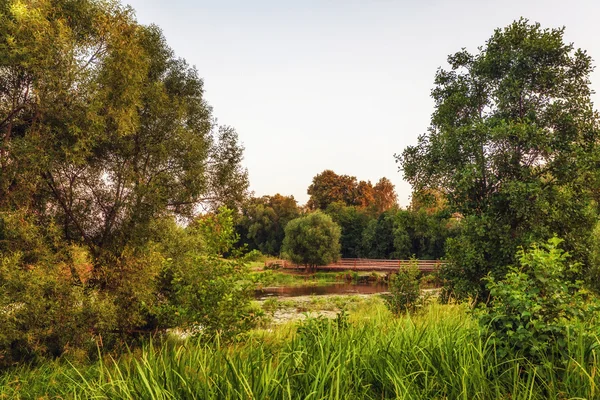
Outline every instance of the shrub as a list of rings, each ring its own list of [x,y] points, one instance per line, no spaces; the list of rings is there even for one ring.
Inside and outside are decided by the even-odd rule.
[[[387,299],[388,306],[393,313],[398,314],[410,311],[415,311],[418,306],[421,305],[420,289],[418,275],[420,274],[416,260],[412,260],[408,265],[404,265],[400,267],[398,272],[390,276],[388,285],[389,285],[390,294]]]
[[[162,275],[163,285],[160,292],[169,300],[158,310],[165,325],[167,317],[172,319],[167,322],[174,326],[189,329],[196,333],[209,337],[218,336],[223,339],[230,339],[254,326],[256,320],[260,315],[260,311],[253,308],[251,304],[253,285],[248,273],[248,269],[243,259],[225,259],[222,254],[229,252],[237,240],[233,227],[232,211],[222,207],[218,213],[201,217],[184,231],[175,235],[175,241],[180,243],[166,260]],[[202,248],[193,247],[199,243]]]
[[[243,256],[243,261],[248,263],[253,262],[261,261],[265,260],[266,257],[258,250],[255,249],[250,251]]]
[[[567,346],[568,333],[579,323],[588,320],[594,308],[589,292],[583,288],[583,282],[571,279],[579,273],[580,264],[569,262],[570,254],[558,248],[562,240],[554,237],[541,246],[533,245],[528,252],[522,249],[518,251],[519,267],[511,267],[503,280],[497,280],[490,276],[486,279],[491,298],[487,304],[477,310],[480,324],[487,329],[493,343],[497,346],[499,355],[503,356],[516,352],[522,353],[530,359],[539,361],[547,354],[564,352]]]
[[[32,362],[65,354],[72,358],[84,358],[89,354],[97,354],[96,340],[117,327],[117,312],[114,301],[89,284],[92,278],[92,268],[89,254],[84,248],[74,245],[55,246],[53,229],[43,229],[28,216],[18,213],[0,213],[3,240],[0,240],[0,369],[23,361]]]

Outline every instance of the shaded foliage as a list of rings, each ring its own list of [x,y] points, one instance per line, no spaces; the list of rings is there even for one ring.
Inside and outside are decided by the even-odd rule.
[[[265,196],[258,198],[252,198],[245,202],[241,208],[242,215],[238,218],[236,229],[240,236],[240,243],[247,245],[248,249],[253,250],[260,250],[263,254],[279,255],[285,234],[285,228],[288,222],[300,216],[300,210],[295,199],[291,196],[283,196],[277,193],[273,196]]]
[[[491,341],[495,344],[500,358],[512,356],[516,352],[523,354],[531,361],[542,362],[554,351],[559,358],[567,352],[568,342],[581,322],[589,320],[599,306],[591,301],[590,293],[583,288],[583,281],[572,279],[579,274],[580,264],[571,262],[569,253],[565,252],[557,247],[562,241],[555,237],[542,246],[534,245],[527,251],[522,249],[518,251],[519,267],[511,267],[503,280],[497,280],[491,276],[486,279],[486,283],[492,297],[489,303],[479,309],[479,321],[491,336]]]
[[[170,307],[179,307],[188,314],[187,319],[209,331],[215,319],[201,320],[191,309],[227,313],[225,308],[239,304],[239,313],[246,313],[246,291],[236,296],[217,288],[236,288],[242,269],[220,259],[227,246],[211,247],[225,233],[217,230],[197,232],[203,246],[177,255],[185,274],[169,264],[174,260],[162,244],[170,239],[168,227],[177,232],[175,223],[193,220],[201,206],[213,212],[221,205],[237,206],[244,198],[248,187],[247,174],[241,165],[243,149],[233,128],[217,126],[204,96],[203,83],[196,70],[174,55],[157,26],[141,26],[135,21],[132,10],[114,1],[8,1],[0,4],[0,264],[0,365],[47,355],[93,350],[98,342],[107,349],[170,326],[164,317]],[[196,291],[182,289],[202,280],[208,280]],[[186,234],[176,241],[188,241]]]

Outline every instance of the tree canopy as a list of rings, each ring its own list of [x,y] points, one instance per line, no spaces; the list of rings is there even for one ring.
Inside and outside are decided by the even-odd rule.
[[[394,186],[387,178],[381,178],[374,187],[370,181],[358,181],[356,177],[347,175],[339,175],[331,170],[326,170],[321,173],[316,175],[308,188],[307,193],[311,196],[307,204],[309,208],[315,210],[317,209],[324,210],[332,203],[339,202],[349,206],[355,206],[372,209],[375,212],[382,212],[397,205],[397,197]]]
[[[448,57],[449,69],[438,69],[432,94],[435,101],[435,109],[428,132],[420,136],[417,145],[408,147],[397,158],[406,178],[416,191],[438,191],[446,194],[450,211],[459,213],[463,217],[461,225],[462,234],[448,243],[450,266],[447,277],[465,283],[464,291],[471,292],[481,290],[481,278],[491,271],[501,276],[505,271],[504,266],[514,264],[517,246],[527,246],[534,241],[547,239],[555,233],[565,239],[565,246],[572,251],[573,256],[585,262],[585,250],[594,219],[590,207],[590,186],[594,187],[594,170],[597,164],[598,116],[592,107],[589,75],[593,69],[589,54],[563,41],[564,29],[546,29],[522,19],[503,29],[498,29],[478,52],[473,54],[464,49]]]
[[[285,229],[285,236],[283,244],[283,250],[290,258],[294,263],[313,268],[320,265],[326,265],[338,260],[340,255],[340,228],[329,216],[319,211],[317,211],[305,216],[297,218],[289,222]]]
[[[117,253],[123,249],[123,245],[144,236],[154,218],[170,214],[186,218],[193,216],[201,204],[215,206],[240,201],[248,186],[246,171],[240,166],[242,151],[233,128],[216,126],[209,107],[203,97],[203,83],[194,67],[175,57],[157,26],[141,26],[134,21],[132,11],[113,2],[87,1],[76,2],[43,0],[39,2],[4,2],[0,26],[2,33],[0,40],[0,129],[3,139],[0,145],[0,206],[4,209],[29,208],[41,218],[55,220],[61,227],[66,240],[85,243],[96,256],[106,249]]]
[[[252,198],[245,202],[241,208],[242,214],[237,224],[237,228],[240,235],[240,239],[241,243],[246,244],[251,250],[255,249],[259,250],[263,253],[273,255],[279,255],[285,234],[285,228],[288,222],[300,216],[300,210],[293,196],[283,196],[279,194],[271,196],[263,196],[259,198]]]

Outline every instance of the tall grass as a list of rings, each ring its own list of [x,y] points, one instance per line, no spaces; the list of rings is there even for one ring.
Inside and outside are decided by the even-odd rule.
[[[243,343],[230,345],[197,343],[190,341],[183,343],[166,343],[158,347],[150,345],[136,353],[127,355],[115,361],[109,358],[88,367],[77,367],[63,363],[49,363],[37,369],[22,368],[3,375],[0,379],[2,398],[48,398],[55,397],[79,399],[382,399],[535,399],[600,398],[598,372],[598,339],[574,331],[569,343],[567,355],[559,360],[548,359],[541,365],[533,365],[517,354],[508,359],[498,359],[494,349],[462,306],[430,305],[421,316],[394,318],[381,305],[357,311],[348,321],[307,320],[297,330],[253,332]]]

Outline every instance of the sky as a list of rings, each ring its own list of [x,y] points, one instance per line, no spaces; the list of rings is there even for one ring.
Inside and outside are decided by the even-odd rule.
[[[256,196],[276,194],[293,195],[301,205],[308,200],[307,189],[315,175],[327,169],[374,183],[385,176],[395,184],[401,206],[409,205],[411,188],[398,169],[394,156],[417,142],[418,135],[426,132],[434,108],[430,94],[436,69],[446,66],[447,56],[463,48],[475,53],[497,28],[504,27],[522,16],[547,28],[566,26],[565,40],[587,51],[598,65],[600,61],[600,0],[509,0],[499,1],[477,0],[225,0],[122,0],[134,8],[139,23],[158,25],[176,54],[196,67],[205,84],[205,95],[219,124],[234,126],[245,148],[244,166],[249,170],[250,188]],[[600,69],[592,74],[592,87],[600,92],[600,73]],[[597,105],[600,97],[594,94],[594,101]]]

